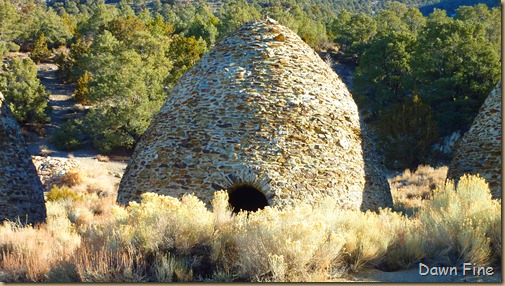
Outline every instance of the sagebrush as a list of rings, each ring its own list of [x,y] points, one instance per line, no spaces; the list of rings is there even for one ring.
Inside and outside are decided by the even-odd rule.
[[[150,193],[143,194],[141,203],[133,202],[124,207],[115,204],[113,195],[101,198],[95,193],[80,193],[69,187],[55,187],[49,194],[47,223],[36,226],[23,226],[7,221],[0,229],[0,269],[4,274],[2,281],[95,282],[246,281],[331,281],[343,275],[370,267],[391,271],[410,268],[419,262],[452,265],[469,261],[485,265],[499,265],[501,258],[501,226],[500,201],[493,200],[484,179],[473,176],[463,176],[456,187],[452,182],[433,190],[432,196],[410,216],[388,209],[372,212],[339,209],[334,199],[326,198],[314,204],[302,203],[294,206],[265,208],[256,212],[234,214],[228,204],[228,194],[224,191],[215,192],[210,210],[195,195],[186,195],[179,199]]]

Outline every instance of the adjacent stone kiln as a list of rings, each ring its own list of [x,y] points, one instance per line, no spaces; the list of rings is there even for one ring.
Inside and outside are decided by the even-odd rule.
[[[13,116],[8,105],[0,92],[0,221],[6,220],[17,221],[18,219],[23,223],[36,223],[44,221],[46,217],[46,211],[42,184],[38,176],[19,126]]]
[[[118,202],[126,204],[130,201],[140,201],[141,193],[152,192],[177,197],[186,193],[193,193],[208,203],[214,192],[221,189],[229,191],[230,203],[235,209],[254,210],[269,205],[288,205],[300,200],[312,202],[326,195],[335,196],[342,208],[359,209],[374,209],[393,206],[388,182],[381,175],[379,166],[365,166],[368,161],[363,159],[363,147],[368,148],[371,142],[362,146],[360,122],[357,107],[343,82],[321,58],[291,30],[270,19],[265,21],[247,23],[236,32],[218,44],[181,78],[139,142],[123,177],[118,192]]]
[[[502,110],[501,107],[502,95],[500,82],[490,94],[485,101],[471,127],[458,144],[455,156],[449,167],[448,174],[448,178],[457,180],[464,174],[477,174],[484,178],[489,185],[493,198],[501,198],[501,178],[502,146],[501,141],[502,135],[501,114]]]

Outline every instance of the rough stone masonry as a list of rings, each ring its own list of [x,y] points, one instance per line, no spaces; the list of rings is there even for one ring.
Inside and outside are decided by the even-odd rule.
[[[502,110],[501,105],[502,95],[500,82],[490,94],[485,101],[471,127],[464,135],[458,144],[455,156],[449,167],[448,174],[448,179],[453,179],[457,180],[464,174],[468,174],[479,175],[485,179],[489,186],[494,199],[501,198],[501,179],[502,147],[501,140],[502,136],[501,115]]]
[[[36,223],[44,221],[46,217],[46,211],[42,184],[38,176],[19,126],[12,114],[9,107],[0,92],[0,221],[8,220],[15,221],[19,219],[21,223]]]
[[[126,204],[130,201],[140,201],[141,193],[150,192],[178,197],[187,193],[193,193],[206,202],[210,201],[214,192],[221,189],[229,191],[231,205],[236,209],[253,210],[268,205],[289,205],[301,200],[312,202],[326,195],[336,198],[342,208],[357,209],[376,209],[380,207],[392,207],[392,200],[388,184],[376,159],[364,160],[363,152],[374,157],[372,142],[363,143],[358,109],[345,85],[329,66],[294,32],[272,20],[252,21],[218,44],[181,78],[139,142],[123,177],[118,192],[118,203]],[[259,204],[249,209],[247,204]]]

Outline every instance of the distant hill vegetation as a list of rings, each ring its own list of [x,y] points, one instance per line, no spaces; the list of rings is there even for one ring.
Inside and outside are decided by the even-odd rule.
[[[423,5],[419,5],[417,6],[423,15],[428,15],[434,11],[434,9],[439,9],[446,10],[447,14],[451,16],[456,14],[456,9],[462,6],[473,6],[479,4],[484,4],[491,8],[500,6],[500,0],[442,0],[440,1],[426,1],[429,2],[435,2],[433,3],[427,3]]]
[[[326,57],[328,63],[337,62],[355,71],[350,88],[363,118],[371,126],[377,127],[387,165],[392,168],[414,167],[447,156],[433,153],[432,146],[444,142],[444,138],[456,132],[466,132],[478,110],[501,76],[501,13],[498,1],[413,0],[391,1],[339,0],[256,0],[198,1],[168,0],[121,0],[115,3],[99,0],[0,0],[0,56],[19,51],[28,52],[31,59],[22,62],[6,59],[0,75],[0,90],[18,115],[17,120],[25,124],[43,123],[47,120],[46,93],[36,77],[35,63],[51,61],[58,66],[57,76],[62,83],[75,84],[75,101],[90,106],[84,120],[66,122],[56,135],[68,139],[61,146],[72,147],[88,141],[103,153],[134,148],[136,144],[180,77],[219,41],[250,20],[270,17],[297,33],[303,41]]]

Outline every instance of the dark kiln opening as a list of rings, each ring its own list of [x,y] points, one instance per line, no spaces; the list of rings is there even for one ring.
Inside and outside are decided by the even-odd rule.
[[[266,197],[258,188],[251,184],[243,183],[232,186],[228,189],[229,197],[229,202],[232,208],[233,208],[233,212],[237,213],[241,210],[248,211],[256,211],[262,209],[266,206],[268,206],[268,202]]]

